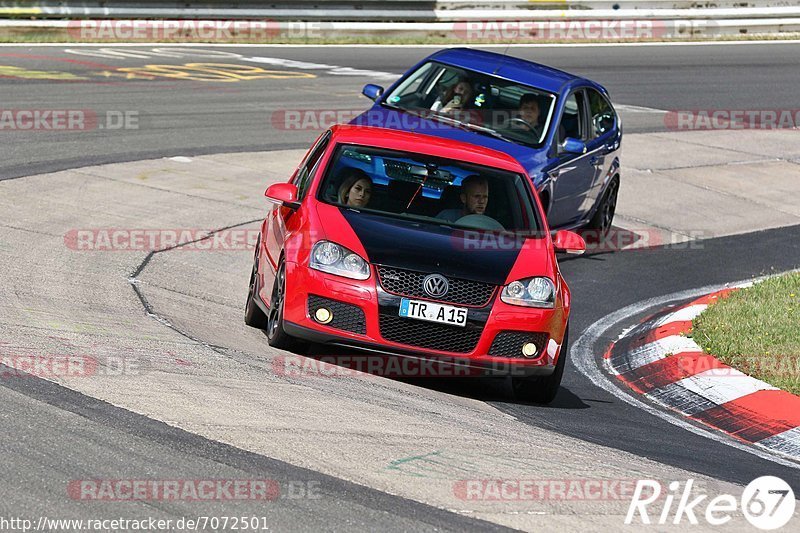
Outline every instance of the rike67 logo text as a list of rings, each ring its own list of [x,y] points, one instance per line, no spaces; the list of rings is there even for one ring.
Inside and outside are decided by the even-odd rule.
[[[662,495],[662,485],[656,480],[638,480],[624,524],[630,524],[637,520],[644,524],[656,523],[663,526],[669,522],[676,525],[687,523],[697,525],[699,516],[712,526],[721,526],[731,521],[734,515],[740,511],[750,524],[761,530],[773,530],[785,526],[793,516],[796,504],[793,490],[784,480],[773,476],[762,476],[749,483],[739,499],[729,494],[720,495],[708,500],[709,495],[693,493],[694,479],[689,479],[682,488],[679,480],[669,483],[667,495]]]

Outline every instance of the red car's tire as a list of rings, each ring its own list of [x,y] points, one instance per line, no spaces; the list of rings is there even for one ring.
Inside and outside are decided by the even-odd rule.
[[[286,333],[283,326],[284,318],[284,309],[286,282],[285,277],[285,263],[282,259],[277,269],[271,297],[269,313],[267,316],[267,338],[269,345],[275,348],[286,350],[292,350],[300,347],[299,341]]]
[[[548,404],[553,401],[559,390],[565,368],[568,351],[568,327],[562,345],[562,350],[554,371],[551,375],[547,376],[512,377],[512,387],[515,400],[542,404]]]
[[[267,328],[268,318],[257,304],[255,299],[259,297],[257,293],[257,276],[258,262],[257,255],[254,259],[250,280],[246,305],[245,306],[245,315],[244,320],[246,325],[263,330]]]

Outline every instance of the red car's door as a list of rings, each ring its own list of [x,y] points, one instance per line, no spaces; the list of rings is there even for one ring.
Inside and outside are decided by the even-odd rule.
[[[270,292],[274,281],[274,277],[287,234],[291,230],[293,219],[297,219],[295,210],[275,204],[271,208],[267,216],[266,227],[264,232],[266,253],[270,268],[262,268],[263,280],[263,286]],[[328,144],[329,132],[325,132],[314,144],[290,180],[298,189],[298,200],[302,202],[311,182],[311,178],[318,163]]]

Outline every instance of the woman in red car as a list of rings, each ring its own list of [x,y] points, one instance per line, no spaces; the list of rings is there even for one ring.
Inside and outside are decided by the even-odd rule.
[[[352,169],[349,174],[344,179],[339,189],[338,198],[340,203],[352,207],[365,207],[369,202],[372,190],[372,181],[366,173],[357,169]]]

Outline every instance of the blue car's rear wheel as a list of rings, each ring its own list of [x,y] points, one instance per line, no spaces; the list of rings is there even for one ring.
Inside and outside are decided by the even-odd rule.
[[[595,214],[586,228],[591,231],[590,236],[595,240],[600,241],[607,236],[611,229],[616,210],[619,187],[619,180],[615,177],[609,184],[601,202]]]

